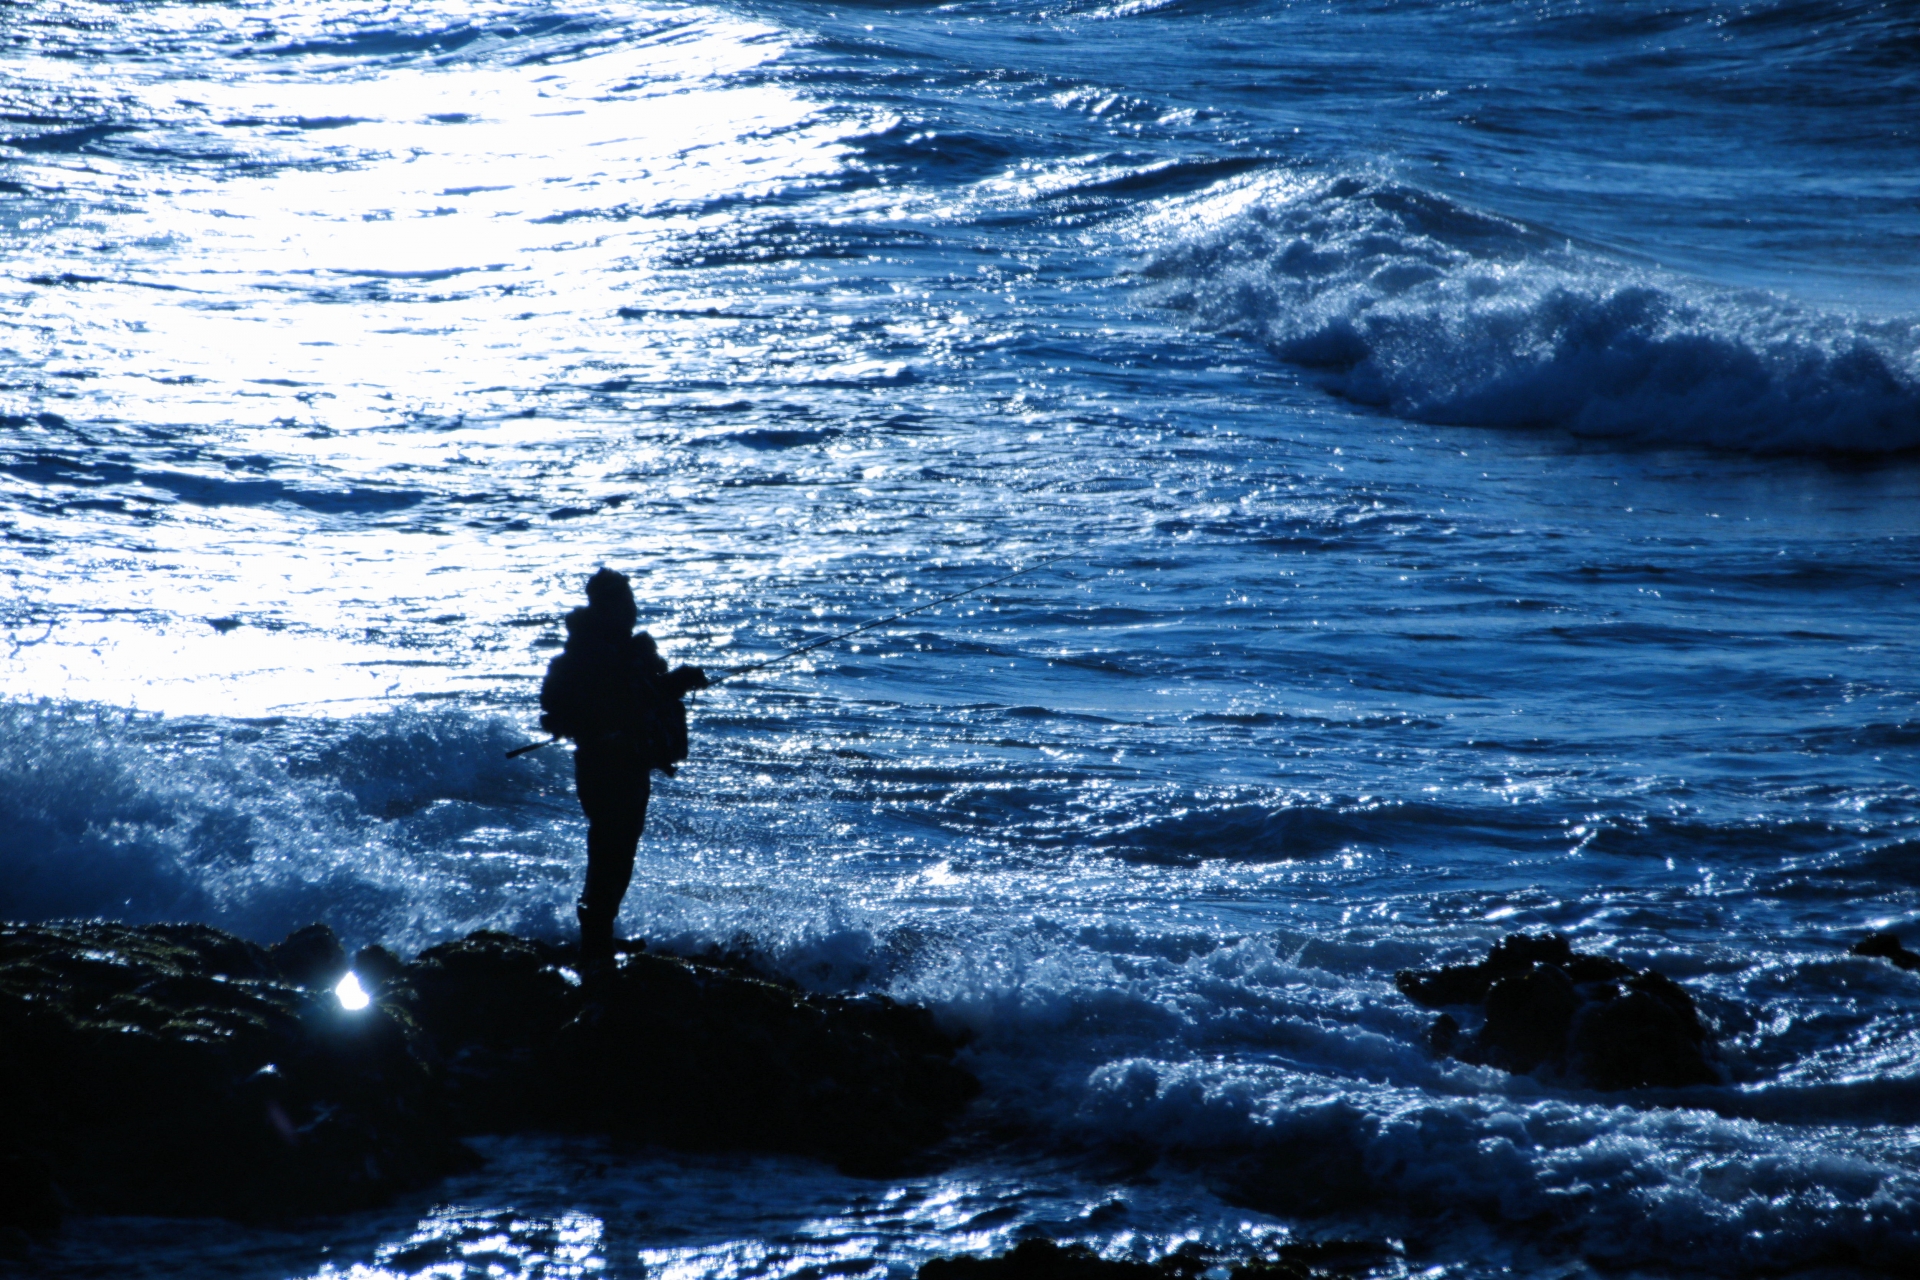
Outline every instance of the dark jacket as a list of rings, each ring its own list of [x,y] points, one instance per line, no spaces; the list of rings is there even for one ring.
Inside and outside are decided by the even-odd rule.
[[[574,739],[583,752],[633,754],[641,765],[671,774],[688,753],[687,719],[682,699],[687,691],[705,683],[697,669],[685,666],[671,672],[648,633],[628,633],[624,626],[610,626],[590,609],[580,607],[566,616],[567,640],[562,652],[550,662],[541,690],[542,728],[547,732]]]

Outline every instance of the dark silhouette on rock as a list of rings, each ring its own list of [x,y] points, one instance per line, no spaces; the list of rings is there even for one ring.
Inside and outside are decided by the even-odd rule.
[[[405,971],[405,963],[389,949],[376,944],[363,947],[354,954],[350,967],[366,989],[373,990],[392,981]]]
[[[204,926],[87,924],[0,928],[0,1155],[14,1170],[39,1169],[53,1200],[103,1212],[258,1217],[293,1207],[310,1211],[352,1210],[457,1167],[467,1158],[444,1121],[423,1036],[405,1014],[384,1005],[349,1015],[329,988],[303,984],[316,939],[305,931],[287,951],[299,974],[282,971],[272,951]]]
[[[649,633],[632,631],[638,616],[628,577],[603,566],[587,582],[588,605],[567,614],[565,648],[551,661],[541,689],[542,729],[575,740],[576,792],[589,823],[587,873],[577,909],[584,957],[597,973],[614,956],[614,925],[632,873],[637,843],[643,833],[654,769],[671,775],[689,753],[684,695],[709,684],[700,668],[686,665],[670,671]]]
[[[1920,955],[1905,948],[1894,933],[1882,932],[1871,935],[1850,949],[1850,954],[1861,956],[1886,959],[1900,969],[1908,971],[1920,969]]]
[[[1562,935],[1512,935],[1497,943],[1481,963],[1398,973],[1395,984],[1411,1001],[1432,1008],[1455,1007],[1470,1017],[1480,1015],[1480,1025],[1469,1034],[1454,1013],[1443,1013],[1428,1033],[1434,1052],[1510,1071],[1558,1076],[1599,1090],[1681,1086],[1719,1082],[1713,1043],[1686,989],[1654,970],[1637,970],[1612,958],[1577,954]]]
[[[814,1155],[863,1173],[889,1170],[940,1138],[978,1086],[952,1059],[957,1046],[924,1011],[877,997],[825,997],[698,962],[628,951],[611,969],[591,1003],[583,997],[576,950],[488,932],[432,948],[407,965],[380,948],[360,951],[358,977],[374,1001],[353,1012],[335,995],[337,940],[306,929],[267,949],[204,926],[91,923],[0,928],[0,1233],[51,1231],[63,1210],[266,1218],[363,1208],[473,1162],[459,1135],[536,1127],[598,1132],[686,1147],[772,1150]]]
[[[278,977],[300,986],[332,988],[352,967],[342,946],[331,929],[322,924],[314,924],[296,930],[267,950],[272,969]]]
[[[1265,1257],[1231,1257],[1193,1241],[1153,1262],[1103,1258],[1083,1244],[1062,1246],[1045,1239],[1030,1239],[1001,1255],[990,1257],[957,1256],[928,1260],[917,1273],[918,1280],[1195,1280],[1211,1271],[1226,1271],[1231,1280],[1321,1280],[1328,1277],[1359,1276],[1381,1271],[1404,1273],[1404,1259],[1398,1249],[1383,1243],[1348,1241],[1288,1243]]]
[[[855,1171],[882,1171],[938,1139],[978,1085],[951,1061],[957,1043],[938,1029],[926,1011],[876,996],[812,996],[792,987],[696,961],[629,951],[589,1002],[571,978],[572,950],[484,931],[422,953],[402,981],[412,988],[396,995],[446,1051],[448,1101],[464,1132],[501,1127],[502,1116],[541,1126],[597,1131],[684,1147],[740,1147],[816,1154]]]

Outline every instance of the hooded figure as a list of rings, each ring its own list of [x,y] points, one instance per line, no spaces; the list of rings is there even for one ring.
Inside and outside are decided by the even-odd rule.
[[[576,789],[589,823],[587,874],[577,910],[582,936],[582,958],[589,966],[611,961],[614,953],[614,923],[629,882],[649,800],[651,769],[669,773],[687,754],[687,721],[682,699],[687,692],[708,686],[700,668],[686,665],[670,671],[647,632],[633,633],[637,610],[627,576],[603,567],[587,582],[588,605],[567,614],[565,648],[550,664],[541,689],[542,729],[575,740]]]

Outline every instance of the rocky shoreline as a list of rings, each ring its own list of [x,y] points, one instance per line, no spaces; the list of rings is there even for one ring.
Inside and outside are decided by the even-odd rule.
[[[1654,969],[1636,969],[1610,957],[1575,953],[1565,936],[1512,934],[1494,945],[1483,962],[1396,974],[1397,989],[1413,1003],[1443,1011],[1428,1031],[1429,1046],[1436,1054],[1579,1086],[1608,1091],[1652,1087],[1681,1087],[1722,1082],[1717,1047],[1686,989]]]
[[[573,948],[484,930],[402,960],[379,946],[348,956],[325,926],[310,926],[267,948],[204,925],[90,922],[0,926],[0,1133],[0,1257],[55,1233],[68,1213],[222,1217],[262,1222],[363,1209],[477,1163],[465,1136],[541,1130],[600,1134],[683,1149],[782,1152],[824,1159],[853,1174],[886,1175],[941,1141],[980,1087],[954,1059],[960,1046],[926,1011],[877,996],[823,996],[753,973],[742,963],[624,951],[616,968],[586,981]],[[1575,951],[1564,936],[1512,934],[1476,962],[1396,974],[1401,994],[1438,1014],[1427,1035],[1432,1052],[1561,1084],[1607,1091],[1711,1085],[1726,1079],[1712,1031],[1683,987],[1658,972]],[[1000,1258],[934,1259],[921,1280],[1178,1280],[1391,1272],[1399,1263],[1371,1244],[1293,1246],[1264,1259],[1173,1254],[1154,1263],[1103,1260],[1084,1249],[1030,1241]],[[1920,956],[1880,933],[1851,949],[1903,968],[1920,968]]]
[[[588,998],[571,948],[486,931],[428,949],[410,963],[372,947],[349,959],[329,930],[313,925],[269,949],[206,926],[93,923],[0,926],[0,1094],[12,1104],[0,1112],[0,1231],[44,1237],[70,1212],[277,1218],[366,1207],[473,1163],[462,1135],[530,1129],[594,1132],[688,1148],[734,1148],[812,1154],[855,1172],[884,1172],[939,1140],[979,1087],[927,1012],[878,997],[822,997],[717,964],[630,951]],[[370,1000],[352,1010],[334,989],[351,968]]]

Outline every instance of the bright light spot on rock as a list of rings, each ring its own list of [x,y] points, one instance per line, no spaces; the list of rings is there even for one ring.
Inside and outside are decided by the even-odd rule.
[[[335,988],[335,992],[345,1010],[356,1011],[366,1008],[371,1002],[371,998],[363,989],[356,974],[350,971],[340,981]]]

